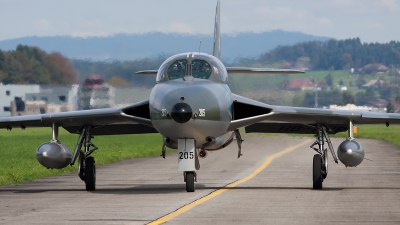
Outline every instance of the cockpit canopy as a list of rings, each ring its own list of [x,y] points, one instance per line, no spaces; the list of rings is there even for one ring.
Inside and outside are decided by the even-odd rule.
[[[164,62],[161,66],[158,72],[157,77],[157,82],[177,79],[182,78],[185,76],[190,75],[194,78],[202,79],[211,80],[222,82],[227,82],[227,73],[225,68],[222,63],[218,59],[213,56],[205,54],[188,53],[186,54],[182,54],[171,57]]]

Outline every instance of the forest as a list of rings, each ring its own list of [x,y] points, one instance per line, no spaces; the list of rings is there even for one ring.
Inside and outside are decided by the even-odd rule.
[[[6,52],[0,51],[0,81],[4,84],[43,84],[50,85],[71,84],[75,82],[76,78],[76,71],[72,66],[68,58],[64,57],[59,53],[51,53],[49,54],[36,47],[25,46],[23,45],[18,45],[14,51],[8,51]]]
[[[297,66],[304,67],[313,70],[348,70],[351,68],[357,69],[363,67],[368,64],[379,63],[383,64],[387,66],[393,65],[396,67],[400,67],[400,42],[392,41],[388,43],[362,43],[358,37],[353,39],[339,40],[332,39],[324,42],[318,41],[312,41],[299,43],[292,46],[280,46],[260,56],[259,58],[251,60],[246,59],[238,60],[248,63],[252,63],[271,64],[281,62],[283,67],[295,68]]]

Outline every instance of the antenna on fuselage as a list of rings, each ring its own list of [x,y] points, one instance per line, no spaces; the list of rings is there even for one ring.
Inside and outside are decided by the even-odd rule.
[[[201,53],[201,47],[202,41],[200,39],[199,48],[199,53]]]

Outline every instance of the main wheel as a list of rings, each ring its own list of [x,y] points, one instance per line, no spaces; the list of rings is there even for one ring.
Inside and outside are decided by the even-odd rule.
[[[189,192],[193,192],[195,191],[194,178],[194,173],[192,172],[187,172],[186,175],[186,191]]]
[[[95,189],[96,180],[96,176],[95,161],[93,157],[87,157],[85,161],[85,178],[86,190],[89,191],[94,191]]]
[[[322,189],[322,183],[323,179],[322,174],[322,160],[321,155],[317,154],[315,154],[313,158],[313,189]]]

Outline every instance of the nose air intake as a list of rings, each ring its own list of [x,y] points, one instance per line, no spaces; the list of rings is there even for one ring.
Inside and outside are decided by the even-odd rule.
[[[192,116],[192,109],[188,104],[184,103],[176,103],[172,108],[171,115],[172,119],[178,123],[185,123],[189,121]]]

